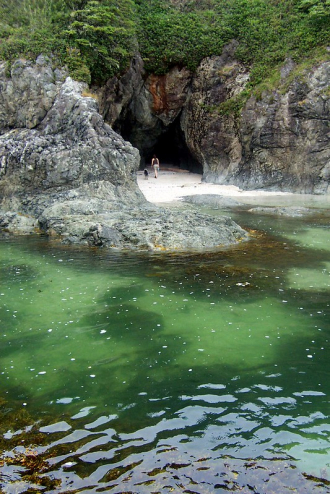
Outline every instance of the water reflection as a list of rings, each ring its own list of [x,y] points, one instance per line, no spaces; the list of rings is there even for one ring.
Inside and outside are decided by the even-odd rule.
[[[0,480],[3,493],[34,491],[41,485],[45,492],[99,492],[115,489],[119,492],[215,492],[289,492],[293,487],[301,493],[329,492],[329,380],[328,369],[329,333],[329,240],[322,225],[309,227],[304,220],[295,220],[294,234],[291,220],[281,219],[280,235],[274,235],[274,222],[261,217],[266,233],[256,232],[250,243],[222,252],[186,256],[134,255],[55,246],[42,239],[28,238],[2,241],[0,245],[3,280],[0,294],[1,334],[1,407],[2,457]],[[322,233],[315,242],[315,228]]]

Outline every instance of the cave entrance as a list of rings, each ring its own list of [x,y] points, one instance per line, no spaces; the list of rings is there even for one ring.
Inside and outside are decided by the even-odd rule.
[[[144,161],[148,164],[150,163],[154,153],[158,157],[161,165],[161,167],[173,167],[178,168],[196,173],[203,173],[202,165],[193,157],[186,144],[184,135],[179,124],[179,119],[177,119],[158,137],[157,141],[153,147],[144,153]]]
[[[155,153],[159,159],[161,168],[177,168],[190,171],[196,173],[203,174],[203,167],[192,155],[186,144],[185,137],[180,125],[180,115],[166,128],[160,119],[155,127],[148,129],[141,125],[133,113],[129,109],[122,117],[117,120],[112,128],[121,135],[126,140],[139,150],[141,158],[140,169],[142,169],[146,166],[150,166],[152,158]]]

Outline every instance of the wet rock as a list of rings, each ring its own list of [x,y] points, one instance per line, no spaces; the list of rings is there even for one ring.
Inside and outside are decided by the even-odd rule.
[[[21,214],[14,212],[8,212],[0,215],[0,228],[6,231],[10,231],[13,233],[26,234],[33,233],[37,233],[39,228],[38,221],[33,217],[26,215]]]

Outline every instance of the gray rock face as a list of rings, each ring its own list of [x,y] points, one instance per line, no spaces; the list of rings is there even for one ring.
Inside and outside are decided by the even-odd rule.
[[[151,155],[159,139],[173,124],[179,118],[187,99],[193,74],[186,68],[173,67],[166,75],[145,75],[141,58],[137,56],[133,60],[129,71],[120,78],[114,78],[108,81],[105,87],[98,90],[100,101],[100,112],[108,123],[122,135],[126,137],[140,151],[143,165],[145,162],[145,154]]]
[[[330,192],[330,136],[329,132],[330,114],[330,99],[328,90],[330,78],[330,62],[324,62],[304,76],[302,80],[296,79],[291,85],[288,92],[283,95],[277,92],[270,95],[265,95],[261,101],[251,98],[244,109],[241,121],[242,160],[232,176],[236,184],[246,188],[265,187],[269,189],[283,190],[297,192],[321,194]]]
[[[34,128],[37,124],[41,122],[51,107],[59,90],[60,85],[64,81],[66,74],[64,70],[53,69],[49,59],[39,55],[34,65],[24,60],[18,60],[12,65],[10,77],[7,77],[7,64],[0,61],[0,134],[14,128]]]
[[[219,115],[218,106],[230,98],[237,95],[243,91],[249,79],[249,75],[245,67],[234,59],[234,55],[237,44],[233,42],[224,49],[222,56],[215,56],[204,60],[200,65],[193,79],[191,93],[183,112],[181,125],[190,150],[203,166],[203,179],[208,182],[225,183],[228,176],[236,169],[242,158],[242,147],[236,121],[233,115]]]
[[[62,195],[87,184],[103,181],[107,182],[111,200],[118,187],[123,187],[140,197],[135,181],[135,175],[139,153],[112,130],[98,113],[96,101],[92,98],[85,98],[80,95],[84,86],[68,78],[60,87],[52,106],[40,124],[35,129],[15,129],[0,135],[1,176],[0,189],[3,205],[20,197],[26,198],[27,194],[46,194],[50,197],[60,189]]]
[[[108,81],[104,87],[100,88],[94,88],[99,98],[100,111],[106,121],[112,126],[121,119],[122,111],[126,117],[126,115],[134,94],[140,94],[144,85],[144,74],[143,61],[137,54],[132,61],[129,69],[121,78],[114,77]]]
[[[36,65],[26,62],[17,62],[12,68],[12,77],[8,78],[3,70],[0,82],[2,89],[0,116],[0,228],[10,232],[27,234],[37,232],[44,232],[51,236],[60,236],[65,243],[79,243],[123,249],[174,250],[186,250],[217,247],[230,244],[247,238],[246,232],[228,218],[216,219],[190,212],[175,213],[148,204],[137,186],[136,175],[140,159],[138,150],[112,130],[98,112],[98,106],[94,98],[81,96],[84,85],[67,78],[62,80],[54,71],[50,62],[40,56]]]
[[[144,76],[142,62],[136,63],[130,72],[130,76],[111,83],[117,88],[110,98],[110,91],[106,93],[108,101],[114,101],[118,112],[110,114],[105,104],[101,108],[102,112],[115,128],[139,149],[142,156],[152,153],[161,137],[167,133],[171,136],[166,146],[173,149],[173,159],[185,149],[189,160],[195,160],[203,170],[203,181],[222,184],[233,184],[246,189],[262,188],[304,193],[324,194],[330,192],[330,138],[329,133],[330,105],[329,100],[330,62],[325,61],[294,78],[291,74],[296,65],[288,59],[281,69],[282,89],[262,94],[258,100],[254,97],[250,98],[239,115],[232,112],[219,111],[220,106],[243,93],[249,79],[249,70],[234,58],[237,44],[234,40],[225,47],[221,56],[213,56],[202,61],[195,75],[184,69],[174,68],[164,76]],[[180,141],[174,142],[173,136],[179,136]]]
[[[322,194],[330,192],[330,137],[329,132],[330,110],[329,86],[330,76],[330,62],[325,62],[314,68],[300,78],[295,79],[284,94],[277,91],[263,95],[260,101],[253,97],[248,100],[239,118],[217,113],[217,106],[243,90],[248,78],[248,72],[235,60],[233,51],[227,48],[222,57],[214,57],[203,62],[199,68],[193,81],[191,96],[184,110],[183,117],[183,126],[189,148],[203,165],[204,181],[223,184],[233,184],[246,189],[266,188],[270,190],[280,190],[293,192]],[[289,60],[282,71],[283,83],[289,75],[294,65]]]
[[[83,243],[90,245],[102,246],[120,249],[130,249],[160,251],[189,251],[215,249],[249,239],[247,233],[229,218],[215,218],[202,214],[190,212],[179,213],[166,209],[146,206],[129,210],[124,208],[109,212],[107,208],[104,213],[81,214],[81,204],[60,204],[46,210],[38,220],[43,229],[50,233],[54,232],[63,236],[66,243]],[[70,215],[63,216],[69,209]],[[76,207],[76,213],[72,208]]]

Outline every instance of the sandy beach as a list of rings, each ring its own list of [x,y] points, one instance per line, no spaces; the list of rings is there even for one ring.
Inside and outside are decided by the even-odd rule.
[[[222,196],[239,197],[243,195],[254,196],[256,192],[242,192],[238,187],[227,185],[219,185],[201,182],[202,175],[181,171],[161,171],[157,179],[155,179],[153,174],[150,172],[147,181],[140,170],[137,178],[139,187],[148,201],[154,203],[164,203],[177,201],[181,198],[185,196],[200,194],[217,194]],[[262,192],[257,193],[262,195]]]
[[[179,201],[185,196],[207,194],[216,194],[222,196],[234,198],[240,202],[251,204],[255,203],[258,197],[258,203],[263,202],[262,198],[267,199],[267,204],[271,198],[271,202],[277,203],[280,197],[282,203],[284,198],[293,195],[288,193],[263,191],[241,191],[238,187],[231,185],[220,185],[202,182],[202,175],[183,171],[169,171],[160,171],[158,178],[156,180],[153,174],[149,173],[148,179],[145,179],[143,171],[139,171],[137,177],[138,186],[148,201],[155,204],[168,203]]]
[[[252,190],[244,191],[233,185],[220,185],[202,182],[202,175],[180,170],[160,170],[157,180],[155,179],[153,173],[149,171],[149,176],[146,181],[142,170],[137,173],[137,182],[140,189],[148,201],[155,204],[162,204],[179,202],[185,196],[207,194],[215,194],[225,197],[230,197],[243,204],[277,206],[300,206],[304,205],[314,207],[330,208],[330,195],[320,196],[305,194],[295,194],[287,192],[274,192],[263,190]]]

